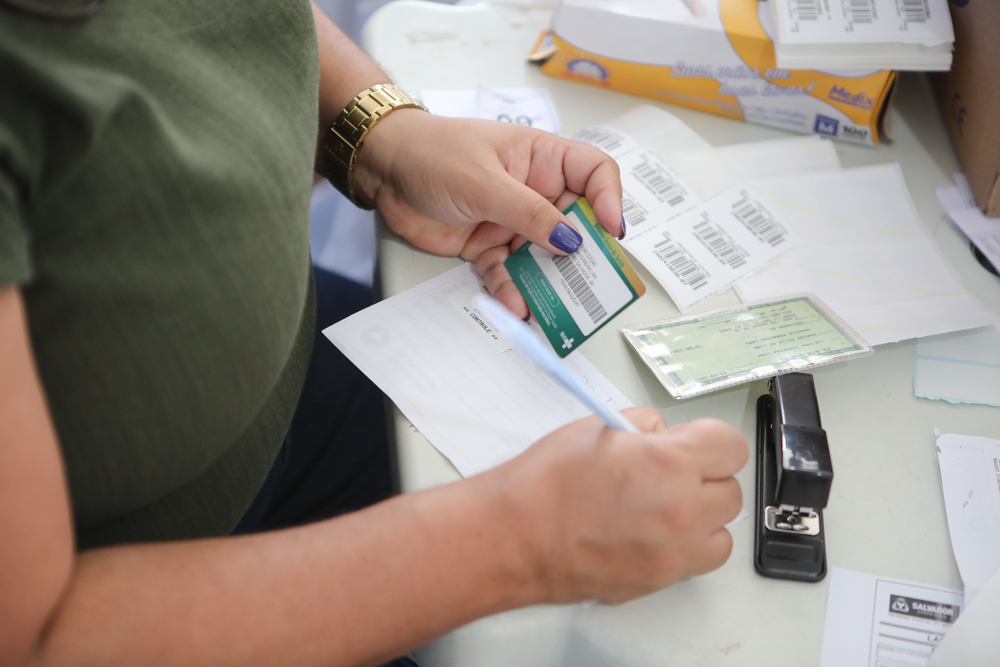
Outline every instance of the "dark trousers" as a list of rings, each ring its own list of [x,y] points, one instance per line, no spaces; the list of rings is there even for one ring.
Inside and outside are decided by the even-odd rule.
[[[373,303],[374,297],[371,289],[335,274],[315,268],[317,319],[313,354],[301,397],[292,422],[276,461],[259,493],[233,534],[254,533],[310,523],[360,509],[390,497],[393,493],[392,477],[383,393],[342,354],[320,331]],[[385,667],[417,667],[410,658],[402,658]]]

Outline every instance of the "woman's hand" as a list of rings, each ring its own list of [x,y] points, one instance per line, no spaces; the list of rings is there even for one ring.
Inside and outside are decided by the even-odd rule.
[[[733,475],[742,468],[749,456],[746,441],[738,431],[721,421],[702,419],[668,428],[658,412],[648,408],[627,410],[624,414],[644,432],[637,435],[608,429],[595,417],[580,420],[551,433],[513,461],[475,479],[490,483],[506,504],[510,530],[525,545],[523,549],[538,587],[537,600],[547,602],[570,602],[589,599],[618,603],[654,592],[688,576],[702,574],[721,566],[730,554],[733,539],[723,525],[737,516],[743,502],[740,487]]]
[[[417,247],[442,255],[458,256],[475,262],[490,292],[516,314],[526,317],[528,309],[502,263],[526,239],[558,255],[576,251],[583,238],[561,211],[580,196],[586,196],[600,223],[615,236],[623,234],[620,174],[616,163],[601,150],[546,132],[496,121],[444,118],[413,109],[399,109],[382,120],[366,138],[358,157],[353,178],[355,192],[362,201],[374,203],[391,229]]]

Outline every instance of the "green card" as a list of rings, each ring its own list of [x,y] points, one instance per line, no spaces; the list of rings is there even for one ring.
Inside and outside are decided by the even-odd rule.
[[[616,315],[646,292],[645,287],[615,240],[597,221],[586,199],[581,198],[563,212],[584,238],[580,249],[568,256],[557,256],[528,242],[506,259],[505,266],[541,328],[559,356],[565,357]]]
[[[802,294],[774,300],[758,302],[674,319],[622,328],[623,335],[662,384],[676,398],[685,398],[787,372],[804,371],[820,366],[872,354],[873,349],[834,313],[812,295]]]

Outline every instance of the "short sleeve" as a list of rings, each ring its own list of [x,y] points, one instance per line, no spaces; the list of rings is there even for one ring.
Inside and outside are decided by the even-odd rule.
[[[0,144],[0,291],[12,285],[23,285],[29,282],[33,275],[30,251],[31,247],[28,230],[23,217],[22,206],[16,184],[4,167],[3,148]]]

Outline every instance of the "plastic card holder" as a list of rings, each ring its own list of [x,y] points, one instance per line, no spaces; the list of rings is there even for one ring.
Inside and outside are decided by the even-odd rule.
[[[817,367],[873,354],[874,349],[813,294],[796,294],[693,315],[630,326],[620,330],[628,342],[661,383],[674,398],[688,398],[733,386],[790,372],[803,372]]]

